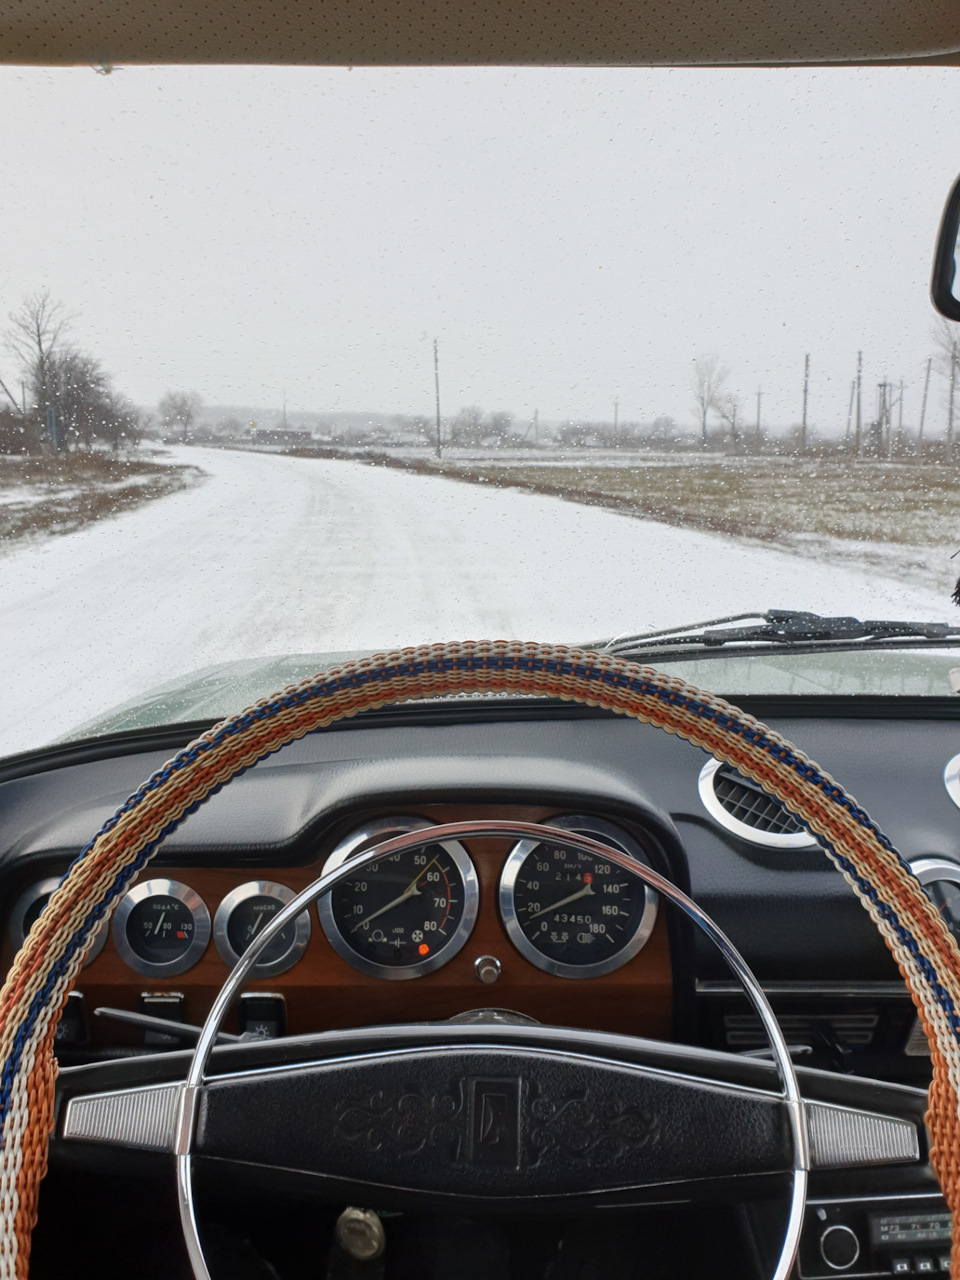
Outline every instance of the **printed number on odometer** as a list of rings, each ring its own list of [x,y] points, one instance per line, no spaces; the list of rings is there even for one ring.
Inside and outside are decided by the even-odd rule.
[[[341,936],[351,949],[373,964],[388,967],[412,967],[433,958],[454,938],[463,917],[465,896],[462,877],[453,860],[443,847],[435,844],[424,849],[410,850],[368,864],[332,891],[332,909]]]
[[[513,912],[522,934],[538,953],[563,966],[590,966],[607,962],[633,941],[642,922],[646,905],[644,883],[613,863],[602,860],[589,853],[560,845],[538,845],[527,855],[517,873],[513,891]]]

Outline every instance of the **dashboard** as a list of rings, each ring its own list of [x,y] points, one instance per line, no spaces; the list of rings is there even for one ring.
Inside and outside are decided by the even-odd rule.
[[[227,1045],[222,1054],[275,1053],[278,1065],[313,1033],[329,1033],[332,1046],[360,1045],[371,1026],[385,1043],[428,1046],[435,1035],[468,1048],[494,1034],[542,1043],[546,1054],[590,1052],[628,1059],[634,1043],[681,1071],[693,1054],[723,1049],[749,1084],[769,1077],[763,1030],[717,953],[655,895],[597,855],[578,856],[564,832],[585,833],[666,875],[711,915],[741,951],[764,987],[804,1078],[804,1090],[835,1118],[872,1111],[916,1135],[912,1161],[853,1169],[843,1140],[812,1179],[797,1274],[802,1280],[944,1271],[949,1265],[949,1218],[924,1158],[923,1092],[931,1068],[911,1000],[880,937],[840,874],[789,814],[747,780],[680,740],[622,717],[545,701],[460,699],[377,712],[290,745],[213,797],[165,841],[89,953],[57,1033],[61,1095],[78,1116],[93,1082],[160,1089],[184,1072],[184,1049],[240,954],[286,903],[320,875],[390,836],[445,822],[546,822],[557,834],[543,843],[491,837],[428,842],[368,864],[282,930],[266,949],[225,1027],[231,1036],[277,1041],[275,1046]],[[960,919],[960,705],[950,700],[752,699],[745,708],[800,746],[851,791],[911,863],[952,929]],[[131,792],[203,727],[195,725],[60,746],[0,764],[0,903],[5,963],[69,863]],[[46,1193],[56,1205],[52,1218],[83,1230],[100,1212],[100,1176],[86,1184],[76,1171],[94,1167],[137,1203],[166,1169],[69,1138],[65,1128],[54,1145]],[[750,1274],[777,1232],[776,1219],[757,1209],[745,1241],[731,1246],[729,1276]],[[260,1189],[240,1183],[231,1189],[232,1232],[260,1215]],[[41,1237],[37,1274],[63,1274],[62,1231]],[[117,1275],[137,1241],[117,1240]],[[166,1247],[156,1250],[156,1274],[170,1274]],[[270,1212],[295,1214],[293,1203],[277,1199]],[[637,1222],[610,1218],[615,1230],[634,1231]],[[274,1246],[266,1234],[255,1246],[267,1258]]]
[[[688,889],[738,945],[767,988],[784,1025],[817,1065],[921,1084],[928,1069],[912,1008],[899,976],[867,916],[822,852],[778,805],[688,744],[636,723],[578,707],[476,702],[402,708],[294,743],[215,797],[167,840],[88,957],[61,1033],[64,1061],[177,1045],[177,1040],[93,1014],[98,1007],[145,1013],[191,1024],[200,1023],[236,957],[265,920],[320,873],[385,836],[423,824],[485,818],[569,824],[640,858]],[[447,1019],[490,1006],[550,1024],[689,1041],[748,1053],[762,1048],[763,1038],[719,958],[647,893],[594,865],[570,871],[562,847],[518,850],[516,841],[487,839],[427,850],[345,882],[271,946],[231,1029],[269,1036],[387,1022]],[[783,708],[753,707],[848,786],[906,856],[916,862],[949,919],[960,897],[960,811],[944,777],[960,746],[951,704],[889,700],[866,710],[857,698],[831,708],[793,698]],[[23,759],[0,776],[0,869],[6,961],[64,868],[126,795],[166,758],[173,743],[142,733],[117,743],[79,744]]]

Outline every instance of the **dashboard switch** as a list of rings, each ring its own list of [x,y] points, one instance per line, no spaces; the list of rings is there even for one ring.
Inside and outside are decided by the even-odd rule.
[[[893,1258],[891,1261],[891,1271],[893,1275],[901,1275],[910,1274],[912,1270],[910,1259],[906,1258]]]
[[[174,1022],[184,1022],[184,997],[182,993],[153,993],[143,992],[140,997],[140,1013]],[[144,1047],[180,1048],[182,1044],[180,1037],[153,1030],[144,1030]]]
[[[80,993],[75,991],[70,993],[61,1015],[55,1034],[55,1046],[60,1047],[73,1047],[85,1045],[88,1039],[87,1023],[84,1005],[84,996]]]
[[[286,1035],[286,1008],[284,995],[280,994],[253,992],[246,992],[239,996],[239,1028],[242,1035],[249,1039],[274,1039]]]
[[[934,1274],[937,1268],[933,1257],[924,1255],[925,1256],[919,1256],[914,1259],[915,1270],[917,1274]]]

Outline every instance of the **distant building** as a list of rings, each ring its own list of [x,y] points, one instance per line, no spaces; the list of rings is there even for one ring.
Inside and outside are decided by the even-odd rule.
[[[311,447],[314,443],[312,431],[305,429],[279,428],[258,428],[253,431],[252,440],[255,447],[284,448],[296,448]]]

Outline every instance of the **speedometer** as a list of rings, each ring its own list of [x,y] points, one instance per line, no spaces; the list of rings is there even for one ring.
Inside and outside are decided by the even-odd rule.
[[[551,819],[547,825],[558,828],[556,841],[521,840],[510,852],[501,875],[499,897],[502,918],[509,937],[521,954],[545,972],[570,978],[598,977],[622,966],[638,952],[652,933],[657,911],[657,895],[635,876],[601,857],[564,843],[563,830],[575,831],[610,845],[641,861],[647,861],[636,842],[611,824],[591,817],[569,816]]]
[[[319,901],[318,916],[327,939],[340,956],[361,972],[393,980],[422,976],[449,962],[465,945],[477,916],[479,897],[477,874],[465,849],[455,840],[412,848],[364,865]],[[329,872],[362,850],[401,833],[431,826],[422,819],[402,817],[383,819],[351,835],[334,850],[324,866]]]

